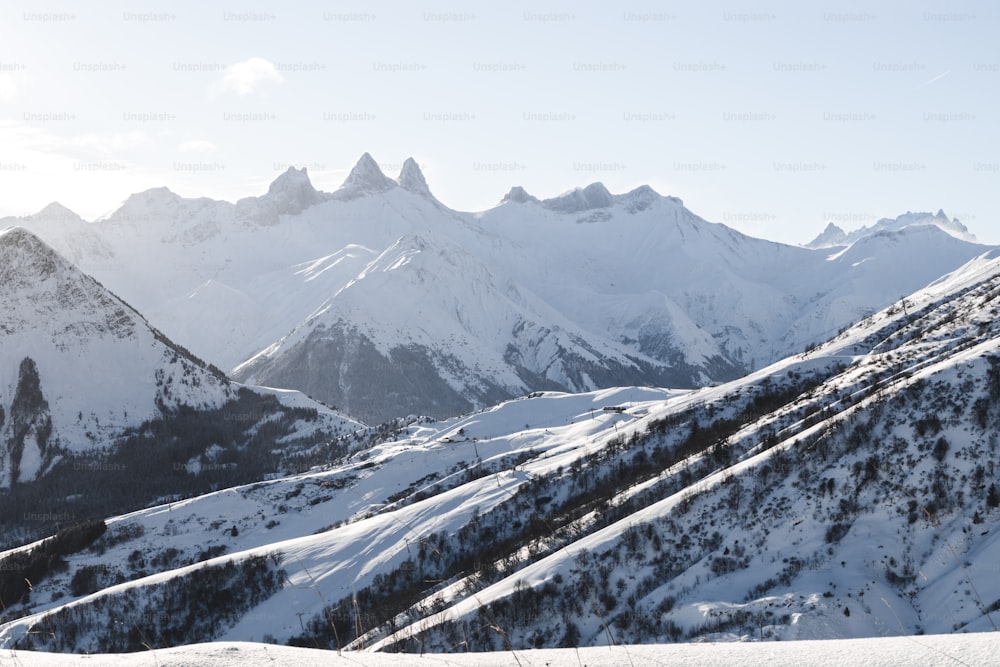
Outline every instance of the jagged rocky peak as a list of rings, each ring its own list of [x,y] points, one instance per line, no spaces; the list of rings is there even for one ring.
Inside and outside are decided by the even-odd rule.
[[[23,227],[17,226],[13,226],[0,230],[0,249],[5,250],[23,248],[36,246],[40,247],[44,247],[44,243],[36,236]]]
[[[631,199],[651,199],[660,197],[659,193],[649,185],[642,185],[635,188],[624,195],[624,197]],[[679,199],[672,197],[671,199],[678,201],[678,203],[682,203]]]
[[[370,154],[366,152],[361,157],[351,171],[341,187],[335,194],[351,197],[382,192],[389,190],[397,185],[395,181],[385,175]]]
[[[907,211],[907,212],[894,218],[881,218],[869,229],[873,232],[884,231],[897,231],[906,227],[927,225],[932,224],[940,226],[946,226],[950,224],[950,220],[943,213],[943,211],[939,211],[939,215],[935,215],[929,212],[915,212]],[[868,228],[862,228],[861,232]]]
[[[182,198],[165,186],[159,187],[151,188],[141,192],[130,195],[125,201],[125,205],[132,203],[171,201]]]
[[[430,197],[432,196],[424,176],[418,164],[412,157],[408,157],[404,162],[399,177],[398,182],[401,187],[411,192],[425,196]]]
[[[514,186],[504,197],[501,201],[501,204],[508,202],[520,203],[535,202],[537,203],[539,200],[530,194],[521,186]]]
[[[309,178],[306,167],[299,169],[291,165],[287,170],[275,179],[270,185],[268,191],[268,195],[277,195],[287,193],[307,193],[315,195],[316,191]]]
[[[551,210],[568,213],[574,213],[601,208],[605,208],[613,205],[613,196],[601,182],[595,182],[582,189],[576,188],[559,196],[541,201],[544,206]]]
[[[52,461],[52,454],[48,449],[49,441],[52,431],[52,419],[48,403],[43,394],[37,364],[31,357],[24,357],[19,364],[18,381],[10,407],[11,427],[6,432],[0,433],[0,444],[9,457],[9,472],[0,473],[0,485],[8,487],[19,481],[23,471],[29,479],[34,477]],[[22,470],[22,463],[27,463],[27,470]]]
[[[278,212],[288,214],[298,213],[313,205],[322,201],[323,197],[312,185],[305,167],[300,169],[290,166],[287,170],[274,180],[270,185],[266,197],[278,205]]]
[[[265,226],[278,224],[282,215],[295,215],[325,200],[327,196],[313,188],[305,167],[301,168],[290,166],[271,183],[266,194],[258,197],[246,197],[236,202],[235,217],[241,223],[253,226]]]
[[[150,222],[153,218],[164,215],[169,216],[184,203],[184,199],[166,187],[156,187],[131,195],[115,210],[109,215],[102,219],[102,221],[124,224],[145,224]]]
[[[610,207],[617,203],[623,203],[628,211],[634,213],[649,207],[652,203],[663,198],[649,185],[642,185],[622,195],[612,195],[603,183],[595,182],[583,188],[575,188],[556,197],[540,200],[526,192],[522,186],[515,186],[501,199],[501,204],[509,202],[520,203],[537,203],[550,210],[562,213],[577,213]],[[683,201],[676,198],[670,197],[671,201],[683,206]]]
[[[944,211],[939,209],[937,213],[908,211],[894,218],[881,218],[870,227],[864,226],[848,233],[830,221],[824,232],[806,246],[810,248],[825,248],[849,245],[866,237],[888,232],[897,232],[909,228],[933,226],[956,238],[971,243],[977,243],[976,237],[957,219],[949,218]]]
[[[951,218],[945,213],[943,209],[939,209],[933,216],[926,214],[930,219],[927,224],[933,224],[946,231],[957,238],[971,242],[977,242],[975,235],[970,232],[967,227],[956,218]]]
[[[612,202],[612,195],[604,185],[598,181],[585,187],[582,192],[584,199],[591,205],[596,208],[600,208],[610,206]]]
[[[663,197],[648,185],[642,185],[614,199],[622,199],[626,204],[628,210],[633,213],[644,210]],[[680,206],[684,206],[682,200],[675,197],[667,197],[666,199]]]
[[[40,321],[46,324],[64,344],[70,339],[70,332],[78,323],[59,319],[67,312],[87,312],[94,316],[83,328],[92,333],[101,330],[130,332],[134,324],[133,318],[123,315],[122,305],[115,297],[32,232],[22,227],[12,227],[0,232],[0,302],[7,307],[0,310],[0,336],[15,333],[27,324],[34,326]]]
[[[49,222],[77,222],[82,221],[81,217],[73,211],[55,200],[28,218],[33,221],[46,223]]]
[[[909,227],[933,225],[960,239],[975,243],[975,238],[964,225],[956,219],[949,218],[942,208],[937,213],[925,212],[908,212],[893,219],[887,218],[879,219],[871,229],[871,231],[896,231]]]
[[[810,242],[804,247],[816,249],[836,246],[844,244],[847,236],[844,230],[833,222],[828,222],[827,226],[822,233]]]
[[[23,227],[11,227],[0,232],[0,283],[10,287],[21,283],[41,280],[52,274],[57,266],[57,253],[39,238]]]

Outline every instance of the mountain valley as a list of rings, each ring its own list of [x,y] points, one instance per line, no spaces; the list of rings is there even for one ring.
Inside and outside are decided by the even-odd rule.
[[[831,226],[807,248],[762,241],[697,217],[678,200],[642,187],[617,196],[598,183],[543,201],[515,186],[498,207],[476,214],[452,211],[435,199],[414,160],[393,181],[365,154],[338,191],[315,191],[304,170],[289,169],[262,196],[230,202],[184,199],[162,188],[134,195],[108,217],[89,224],[55,203],[34,216],[0,224],[0,478],[3,497],[0,577],[0,650],[116,653],[208,642],[259,642],[325,649],[447,653],[712,641],[860,638],[995,630],[1000,585],[990,573],[1000,552],[996,451],[1000,417],[1000,249],[977,244],[965,226],[943,214],[908,213],[850,233]]]

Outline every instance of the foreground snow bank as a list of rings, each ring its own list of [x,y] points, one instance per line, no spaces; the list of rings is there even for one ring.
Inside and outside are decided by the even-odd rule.
[[[608,667],[620,665],[634,666],[672,664],[722,666],[737,664],[747,667],[755,665],[835,666],[852,665],[877,666],[994,665],[1000,646],[1000,633],[970,634],[840,640],[749,643],[646,645],[488,653],[406,655],[377,653],[346,652],[338,656],[335,652],[242,642],[211,643],[122,655],[82,656],[6,651],[0,652],[0,665],[12,664],[27,667],[66,667],[80,665],[190,667],[213,665],[240,667],[291,665],[298,667],[341,665],[359,665],[371,667],[393,667],[418,664],[476,667],[544,665],[548,667]]]

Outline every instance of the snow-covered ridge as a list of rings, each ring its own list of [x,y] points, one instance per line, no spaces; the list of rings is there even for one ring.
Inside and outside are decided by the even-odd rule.
[[[380,444],[319,469],[110,518],[107,540],[69,557],[70,568],[34,586],[29,615],[0,626],[0,639],[8,646],[80,650],[79,635],[99,650],[109,624],[103,610],[145,605],[169,581],[179,589],[203,552],[207,569],[272,554],[285,574],[284,586],[216,630],[215,639],[307,642],[332,648],[443,651],[713,640],[818,639],[988,631],[1000,596],[1000,581],[988,575],[1000,551],[1000,490],[989,472],[1000,415],[1000,258],[992,251],[842,332],[826,343],[727,384],[685,392],[629,387],[579,394],[542,392],[446,421],[413,420]],[[76,574],[106,564],[95,589],[69,600],[60,594]],[[146,637],[165,642],[156,623],[148,623]],[[63,627],[52,639],[40,629]],[[132,557],[140,543],[146,558]]]
[[[941,209],[935,214],[924,212],[908,212],[893,219],[883,217],[870,227],[866,226],[847,232],[833,222],[829,223],[822,233],[804,247],[816,249],[833,248],[847,246],[866,237],[881,233],[898,231],[909,227],[934,226],[961,240],[972,243],[976,243],[976,237],[956,218],[949,218]]]
[[[143,316],[94,279],[85,274],[31,232],[19,226],[0,231],[0,349],[0,488],[32,480],[49,472],[63,459],[96,452],[107,453],[124,430],[150,420],[160,419],[180,409],[215,410],[239,397],[240,387],[228,380],[220,370],[198,359],[149,324]],[[287,405],[320,410],[333,425],[350,423],[323,406],[288,391],[277,394],[268,390],[262,393],[276,396]]]
[[[645,185],[617,195],[598,182],[553,198],[537,199],[516,186],[496,208],[474,213],[454,211],[434,198],[416,161],[407,158],[396,180],[385,175],[370,154],[364,154],[334,193],[316,191],[304,169],[291,168],[277,177],[266,193],[233,203],[181,197],[161,187],[131,196],[116,212],[94,223],[73,220],[57,209],[33,219],[18,220],[134,306],[172,339],[244,381],[296,388],[372,423],[412,413],[450,416],[535,390],[583,391],[629,383],[692,387],[727,381],[825,339],[856,320],[929,283],[988,249],[952,235],[942,239],[923,232],[941,229],[906,215],[846,249],[811,250],[755,239],[695,215],[676,197],[661,195]]]

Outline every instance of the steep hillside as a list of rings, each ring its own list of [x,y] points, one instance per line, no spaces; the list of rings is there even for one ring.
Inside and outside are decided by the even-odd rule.
[[[0,518],[6,543],[55,523],[46,517],[62,517],[63,524],[133,505],[142,506],[167,493],[200,492],[236,478],[253,479],[266,472],[276,472],[283,457],[291,459],[295,447],[283,454],[265,454],[280,437],[301,441],[301,447],[310,447],[361,426],[295,392],[243,387],[229,381],[221,371],[201,361],[151,327],[141,315],[22,227],[0,230],[0,399],[0,488],[7,489]],[[187,462],[213,463],[214,473],[204,470],[199,483],[171,486],[170,480],[187,477]],[[254,453],[245,448],[256,438]]]
[[[107,533],[66,558],[66,566],[7,609],[9,622],[0,627],[2,646],[54,650],[126,650],[210,639],[279,641],[311,646],[446,651],[750,638],[781,639],[860,637],[991,630],[1000,601],[1000,582],[988,574],[1000,552],[996,435],[1000,422],[1000,255],[992,252],[806,352],[725,385],[691,392],[628,388],[583,394],[540,393],[446,422],[413,421],[384,442],[325,469],[236,488],[107,520]],[[41,543],[3,554],[1,563],[49,548]],[[222,615],[205,600],[230,595],[232,612]],[[171,609],[197,609],[182,618]]]

